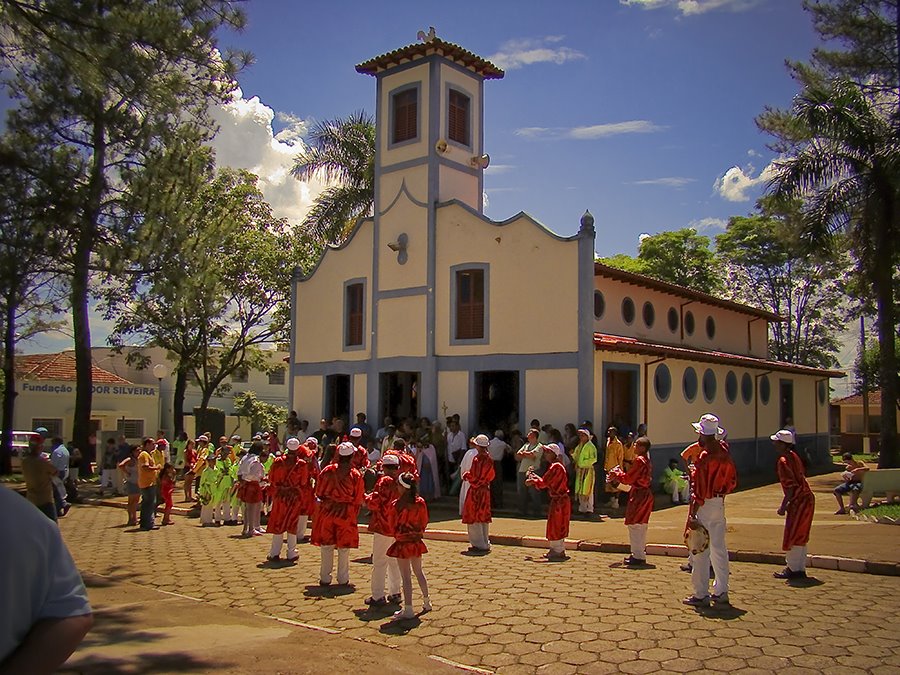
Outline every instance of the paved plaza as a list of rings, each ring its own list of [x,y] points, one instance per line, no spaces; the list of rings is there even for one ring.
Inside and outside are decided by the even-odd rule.
[[[311,672],[327,665],[336,672],[441,672],[447,665],[428,656],[500,673],[780,672],[893,673],[900,671],[900,638],[893,624],[900,590],[900,578],[814,569],[809,582],[792,586],[771,576],[776,566],[747,563],[732,563],[731,610],[694,610],[679,603],[689,592],[689,576],[679,570],[678,558],[651,557],[647,569],[623,569],[620,555],[574,551],[566,563],[544,563],[538,549],[497,545],[485,558],[462,555],[465,544],[430,540],[424,562],[435,610],[406,623],[390,624],[388,608],[369,611],[363,601],[369,594],[371,538],[364,533],[351,565],[352,588],[318,588],[318,548],[302,545],[297,566],[264,565],[270,537],[240,539],[240,527],[199,528],[197,519],[176,518],[175,525],[146,533],[124,525],[125,512],[114,508],[81,505],[60,522],[63,535],[86,578],[99,625],[68,663],[72,672]],[[197,656],[211,650],[219,658]]]

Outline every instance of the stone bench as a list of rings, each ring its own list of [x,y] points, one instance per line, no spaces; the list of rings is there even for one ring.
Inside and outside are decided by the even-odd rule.
[[[864,508],[868,507],[873,496],[877,494],[884,494],[888,501],[891,501],[900,495],[900,469],[873,469],[864,473],[860,495],[862,506]]]

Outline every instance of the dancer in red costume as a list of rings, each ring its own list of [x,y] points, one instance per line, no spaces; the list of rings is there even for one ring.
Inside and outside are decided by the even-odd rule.
[[[286,534],[287,540],[286,560],[295,561],[298,557],[296,549],[296,536],[297,524],[302,506],[301,495],[301,486],[308,471],[306,463],[299,460],[298,451],[300,444],[296,438],[291,438],[286,445],[286,454],[274,460],[269,473],[269,487],[273,502],[267,525],[267,533],[273,534],[272,544],[267,560],[272,561],[279,560],[281,547]]]
[[[471,441],[477,449],[477,454],[473,459],[471,468],[462,477],[470,486],[465,499],[462,516],[462,522],[467,525],[470,546],[468,550],[471,553],[486,553],[490,551],[490,545],[488,528],[492,518],[490,499],[490,486],[495,474],[493,461],[487,451],[489,440],[485,434],[479,434]]]
[[[351,466],[362,472],[369,467],[368,451],[360,442],[362,438],[362,429],[355,426],[349,431],[349,440],[354,446],[354,454],[352,455]]]
[[[373,567],[371,585],[371,596],[364,602],[371,606],[381,606],[391,602],[400,602],[400,572],[396,559],[388,556],[387,551],[394,541],[394,532],[391,520],[392,504],[399,495],[396,478],[399,474],[399,460],[396,455],[388,454],[380,461],[385,474],[378,480],[371,493],[365,494],[365,503],[371,514],[368,529],[373,536],[372,553]],[[388,578],[388,598],[385,597],[385,574]]]
[[[313,515],[316,505],[315,485],[320,474],[317,453],[318,445],[313,437],[299,446],[298,455],[298,460],[306,466],[300,486],[300,500],[301,504],[296,533],[298,543],[308,541],[305,534],[309,517]]]
[[[806,564],[807,548],[815,507],[814,496],[806,480],[804,463],[795,450],[795,439],[794,432],[784,428],[770,437],[779,455],[776,466],[778,477],[784,492],[784,497],[777,514],[786,517],[782,548],[786,553],[786,566],[784,570],[774,573],[775,577],[789,580],[806,578]]]
[[[391,454],[397,456],[399,461],[399,473],[411,473],[418,479],[417,463],[415,457],[408,453],[406,441],[402,438],[395,438],[391,448],[385,452],[385,455]]]
[[[525,484],[541,490],[548,490],[550,498],[546,531],[550,549],[545,557],[550,561],[562,561],[567,560],[564,541],[568,535],[571,515],[571,502],[569,493],[567,472],[561,460],[563,451],[559,444],[554,443],[541,446],[544,460],[550,464],[543,476],[538,476],[531,467],[526,475]]]
[[[393,528],[396,540],[387,551],[387,555],[397,560],[402,580],[404,607],[393,615],[393,620],[411,619],[415,617],[412,601],[412,572],[416,575],[423,598],[423,613],[432,610],[427,583],[422,567],[422,555],[428,551],[423,541],[424,532],[428,524],[428,510],[424,499],[418,496],[418,486],[415,475],[403,472],[398,478],[397,483],[400,497],[393,502],[391,511]]]
[[[321,549],[320,586],[331,585],[334,550],[338,549],[337,584],[349,585],[349,549],[359,547],[359,537],[357,519],[364,495],[363,479],[359,471],[350,465],[356,448],[351,442],[343,442],[337,448],[338,462],[330,464],[320,472],[315,494],[319,498],[312,529],[312,543]]]
[[[648,523],[655,502],[651,488],[652,476],[652,467],[649,459],[650,441],[645,435],[635,440],[633,445],[635,456],[629,469],[625,471],[620,467],[613,468],[609,473],[609,478],[614,482],[632,486],[628,496],[624,523],[628,527],[631,549],[631,553],[624,561],[624,565],[637,566],[646,564],[646,546]]]

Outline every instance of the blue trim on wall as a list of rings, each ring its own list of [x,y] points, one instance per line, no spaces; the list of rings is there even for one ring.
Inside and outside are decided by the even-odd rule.
[[[405,194],[411,203],[422,208],[426,208],[429,204],[417,200],[411,193],[407,187],[405,179],[404,179],[399,190],[390,203],[383,211],[379,212],[378,216],[383,216],[391,210],[400,199],[401,195]]]
[[[380,226],[380,215],[382,211],[381,187],[383,154],[381,142],[376,133],[376,147],[374,173],[375,188],[374,192],[372,260],[371,329],[369,359],[363,363],[367,375],[366,386],[366,409],[367,419],[378,419],[378,382],[375,376],[378,351],[378,336],[377,332],[379,304],[377,299],[380,295],[379,278],[379,252],[381,247]],[[384,84],[383,77],[377,77],[376,82],[376,131],[384,128],[383,94]],[[351,381],[351,392],[355,388]],[[403,183],[401,190],[406,187]],[[388,136],[386,143],[390,141]]]
[[[389,108],[388,114],[389,126],[387,129],[387,149],[390,150],[418,143],[423,140],[422,127],[422,107],[421,82],[412,82],[400,86],[388,92],[387,100]],[[393,133],[394,105],[394,98],[399,94],[412,89],[416,90],[416,106],[417,118],[416,133],[415,137],[394,143],[392,137]]]
[[[480,78],[478,96],[479,133],[478,144],[473,154],[479,155],[484,152],[484,79]],[[480,168],[475,171],[477,171],[478,185],[477,207],[478,213],[483,215],[484,205],[484,170]]]
[[[446,207],[457,206],[478,217],[483,222],[498,227],[502,227],[523,219],[536,227],[548,236],[558,241],[567,242],[576,240],[581,236],[578,232],[575,235],[567,236],[558,235],[526,212],[521,211],[513,216],[502,221],[495,221],[490,219],[480,212],[464,202],[457,199],[451,199],[437,204],[435,208],[440,209]]]
[[[594,430],[606,430],[610,425],[612,420],[605,420],[608,399],[606,382],[607,378],[607,373],[613,371],[622,371],[632,373],[634,385],[632,395],[631,406],[635,414],[635,429],[642,419],[642,412],[639,406],[641,381],[640,376],[641,364],[612,362],[604,361],[603,364],[601,381],[602,395],[602,408],[598,411],[601,424],[597,425],[597,419],[591,418],[594,423]]]
[[[448,343],[452,346],[475,345],[486,345],[490,343],[490,263],[463,263],[450,267],[449,290],[450,331]],[[484,333],[482,338],[466,339],[460,339],[455,337],[457,333],[456,318],[456,309],[458,300],[457,279],[457,272],[477,269],[483,270],[484,288],[483,287],[484,302],[483,319]]]
[[[389,174],[395,172],[426,165],[428,164],[428,157],[421,157],[419,158],[411,159],[398,162],[381,167],[381,175]]]
[[[298,291],[298,285],[300,274],[299,268],[295,267],[292,273],[291,285],[290,308],[290,351],[288,363],[292,366],[294,357],[297,353],[297,339],[296,319]],[[288,410],[295,410],[294,403],[294,377],[288,377]]]
[[[365,350],[367,341],[367,321],[369,310],[367,280],[364,276],[345,280],[343,284],[343,303],[342,326],[342,351],[347,352]],[[347,337],[348,306],[347,305],[347,290],[350,285],[362,284],[363,288],[363,315],[362,338],[362,344],[358,345],[348,345],[346,341]]]
[[[455,147],[469,152],[473,152],[473,114],[474,116],[473,104],[474,98],[473,93],[456,83],[444,82],[444,100],[446,103],[447,116],[446,123],[443,130],[445,134],[444,136],[449,144]],[[463,95],[467,98],[469,103],[468,108],[467,133],[468,137],[468,143],[461,143],[450,138],[449,127],[449,99],[451,90]]]
[[[440,166],[447,166],[458,172],[475,177],[482,176],[484,171],[480,168],[476,168],[467,163],[462,163],[442,156],[437,159]],[[481,207],[479,204],[479,210]]]
[[[347,247],[364,224],[368,222],[373,222],[373,218],[370,216],[359,218],[345,240],[341,244],[337,245],[328,244],[323,251],[321,255],[309,272],[298,277],[297,281],[301,283],[311,278],[318,269],[327,254],[332,251],[338,251]],[[378,198],[376,190],[376,204]]]
[[[595,242],[595,230],[592,222],[588,223],[585,217],[578,233],[578,316],[577,320],[578,342],[578,416],[580,420],[594,419],[595,397],[594,377],[595,351],[593,336],[594,250]]]
[[[427,293],[427,286],[417,286],[413,287],[391,289],[380,291],[375,299],[376,302],[385,299],[423,295]]]

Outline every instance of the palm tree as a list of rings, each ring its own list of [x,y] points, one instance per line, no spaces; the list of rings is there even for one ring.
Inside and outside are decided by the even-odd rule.
[[[788,125],[782,128],[782,139],[793,136],[793,154],[777,162],[771,188],[776,198],[798,198],[804,200],[804,217],[801,221],[801,238],[814,247],[829,246],[835,233],[846,232],[862,279],[871,284],[876,306],[882,392],[880,468],[897,466],[897,412],[898,386],[895,338],[897,315],[894,294],[894,279],[900,260],[900,136],[895,102],[866,95],[858,85],[843,79],[810,82],[794,101]]]
[[[375,125],[371,116],[361,109],[346,118],[337,118],[316,123],[309,135],[310,146],[296,157],[291,173],[301,181],[318,177],[332,184],[319,195],[303,223],[313,234],[329,243],[338,244],[348,235],[358,218],[372,215],[374,200]]]

